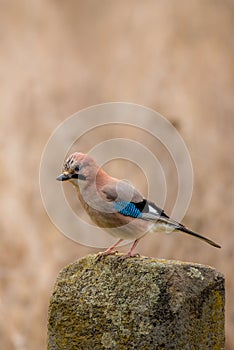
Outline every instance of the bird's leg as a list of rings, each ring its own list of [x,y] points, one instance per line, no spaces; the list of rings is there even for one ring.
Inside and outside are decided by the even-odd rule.
[[[114,248],[123,241],[123,239],[119,239],[118,241],[111,246],[106,250],[103,252],[99,252],[97,255],[97,260],[100,260],[103,256],[112,255],[113,255],[117,252],[113,250],[115,249]]]
[[[132,245],[130,249],[127,253],[128,254],[123,255],[118,258],[121,260],[123,260],[129,257],[134,257],[138,256],[138,257],[140,256],[139,253],[137,253],[133,254],[133,251],[138,243],[140,239],[141,238],[137,239],[136,239]]]

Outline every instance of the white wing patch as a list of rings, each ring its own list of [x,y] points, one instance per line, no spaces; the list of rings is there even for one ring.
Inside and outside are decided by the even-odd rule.
[[[146,220],[157,220],[161,217],[160,216],[161,213],[155,208],[148,203],[148,212],[143,212],[142,214],[142,218]]]
[[[148,213],[159,215],[160,213],[154,208],[150,205],[148,205],[149,209],[149,212]]]

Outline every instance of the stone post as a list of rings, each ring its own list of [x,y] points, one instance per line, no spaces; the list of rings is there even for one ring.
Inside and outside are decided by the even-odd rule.
[[[145,349],[171,349],[180,350],[184,349],[219,350],[224,349],[224,277],[214,269],[210,267],[197,264],[141,257],[128,258],[124,260],[119,259],[120,255],[109,256],[97,261],[95,255],[90,255],[79,260],[64,268],[58,276],[50,302],[48,320],[48,350],[90,350],[113,349],[124,350],[132,349],[136,350]]]

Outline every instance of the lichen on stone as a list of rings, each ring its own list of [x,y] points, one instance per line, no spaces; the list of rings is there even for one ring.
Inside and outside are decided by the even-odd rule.
[[[200,278],[202,281],[204,278],[202,274],[201,271],[194,267],[190,267],[188,274],[188,276],[190,276],[192,278]]]

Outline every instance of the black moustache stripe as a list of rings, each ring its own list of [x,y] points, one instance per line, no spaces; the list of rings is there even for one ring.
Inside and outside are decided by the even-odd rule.
[[[80,174],[72,174],[71,177],[73,179],[86,180],[86,177],[84,175]]]

